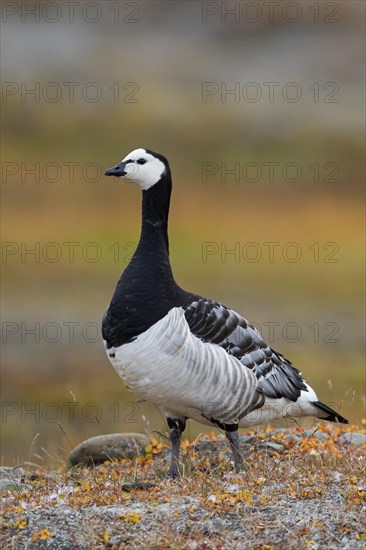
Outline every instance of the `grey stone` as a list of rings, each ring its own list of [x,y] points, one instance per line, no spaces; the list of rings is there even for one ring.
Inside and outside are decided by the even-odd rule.
[[[333,482],[336,483],[340,483],[342,481],[343,475],[337,471],[332,473]]]
[[[119,433],[115,434],[111,434],[89,438],[78,445],[71,451],[68,458],[69,464],[72,466],[80,464],[92,466],[102,463],[107,460],[128,458],[132,458],[145,453],[145,447],[150,444],[150,439],[147,435],[138,433]]]
[[[357,446],[364,444],[366,444],[366,434],[363,434],[355,432],[350,432],[342,434],[339,438],[339,442],[341,444],[345,443],[350,445]]]
[[[17,492],[24,491],[29,487],[25,485],[25,484],[19,481],[14,480],[0,479],[0,492],[5,491]]]
[[[222,532],[225,527],[225,526],[224,522],[219,519],[215,519],[211,520],[201,521],[196,521],[194,525],[197,530],[204,534],[208,536]]]
[[[283,451],[285,447],[282,444],[270,441],[269,441],[265,443],[265,447],[266,447],[272,450],[277,451]]]
[[[225,487],[225,492],[230,493],[237,493],[241,490],[241,486],[239,484],[235,483],[236,484],[232,484]]]
[[[22,467],[7,467],[3,466],[5,467],[0,467],[0,491],[7,491],[5,490],[14,491],[22,491],[27,490],[28,486],[24,484],[24,479],[25,473]]]

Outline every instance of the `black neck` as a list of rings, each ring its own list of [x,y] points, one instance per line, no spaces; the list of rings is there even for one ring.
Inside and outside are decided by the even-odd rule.
[[[159,182],[146,191],[143,191],[142,208],[142,226],[140,239],[138,249],[142,246],[144,248],[149,245],[153,246],[159,243],[161,248],[161,253],[164,249],[167,255],[169,251],[168,236],[168,219],[172,184],[171,179],[170,171],[167,171]]]

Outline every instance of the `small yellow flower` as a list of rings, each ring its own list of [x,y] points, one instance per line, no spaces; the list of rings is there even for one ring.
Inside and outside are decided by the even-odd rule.
[[[90,489],[91,484],[90,481],[88,481],[84,483],[82,487],[83,490],[85,491],[89,491]]]
[[[37,542],[39,540],[47,540],[56,536],[54,534],[50,532],[48,528],[45,529],[43,529],[37,532],[32,535],[32,540],[33,542]]]
[[[25,529],[27,527],[28,523],[26,519],[24,518],[20,519],[15,522],[15,527],[17,527],[19,529]]]
[[[141,517],[139,513],[135,512],[131,512],[131,513],[128,512],[124,514],[119,515],[117,519],[121,519],[126,523],[134,523],[132,524],[140,523],[141,521]]]

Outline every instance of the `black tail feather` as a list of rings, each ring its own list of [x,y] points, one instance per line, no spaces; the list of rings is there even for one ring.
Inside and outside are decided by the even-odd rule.
[[[323,403],[319,401],[313,402],[313,404],[324,413],[326,413],[326,416],[320,416],[318,417],[328,421],[341,423],[344,424],[349,424],[348,420],[343,417],[335,411]]]

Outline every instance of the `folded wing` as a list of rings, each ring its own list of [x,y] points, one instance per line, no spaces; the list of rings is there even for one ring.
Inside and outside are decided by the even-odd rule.
[[[186,319],[193,334],[205,342],[214,343],[225,349],[227,353],[236,357],[244,365],[255,372],[258,380],[258,385],[265,396],[273,398],[285,397],[292,401],[297,401],[302,391],[308,391],[299,371],[291,365],[291,363],[280,354],[276,352],[265,343],[258,330],[239,314],[217,302],[202,298],[195,300],[186,307],[185,312]]]

